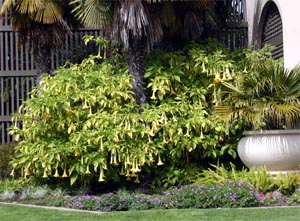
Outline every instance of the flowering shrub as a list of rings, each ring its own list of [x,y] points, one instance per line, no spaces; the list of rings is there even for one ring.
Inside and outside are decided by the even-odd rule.
[[[145,86],[150,97],[140,113],[140,108],[137,104],[132,89],[132,80],[128,74],[128,67],[122,58],[117,55],[104,61],[99,64],[97,58],[92,56],[80,63],[59,68],[54,76],[44,75],[40,82],[40,86],[33,89],[30,93],[30,98],[25,101],[19,109],[19,113],[14,115],[14,125],[10,129],[10,134],[14,136],[15,140],[21,140],[15,148],[16,155],[12,159],[13,174],[21,172],[25,177],[33,176],[37,178],[52,179],[56,182],[70,181],[70,185],[76,184],[89,184],[97,179],[99,182],[124,179],[139,183],[143,173],[152,172],[159,173],[162,165],[169,166],[170,162],[177,166],[183,166],[185,162],[194,163],[199,161],[194,159],[219,159],[226,155],[236,156],[236,144],[241,135],[241,126],[239,122],[231,127],[224,127],[223,121],[212,119],[212,105],[218,102],[219,85],[214,81],[231,81],[233,77],[245,69],[238,66],[240,59],[230,61],[234,54],[229,54],[222,46],[215,50],[211,46],[194,44],[183,51],[168,53],[158,52],[147,58],[145,74]],[[182,172],[178,175],[173,176],[172,185],[179,185]],[[164,184],[169,182],[166,175],[162,180]],[[18,127],[20,122],[23,127]]]
[[[135,194],[124,191],[120,191],[116,193],[110,193],[99,196],[91,196],[87,195],[81,196],[66,197],[64,201],[64,206],[71,208],[90,210],[110,211],[119,210],[138,210],[156,208],[160,209],[165,208],[205,208],[228,207],[246,207],[257,206],[259,205],[258,194],[250,185],[243,182],[229,182],[222,184],[202,185],[198,186],[194,185],[190,185],[177,187],[173,187],[169,189],[161,195],[155,195]]]

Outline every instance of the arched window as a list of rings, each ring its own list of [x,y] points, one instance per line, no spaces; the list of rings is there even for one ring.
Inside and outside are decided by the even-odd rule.
[[[275,3],[272,2],[264,7],[266,7],[266,12],[263,24],[261,44],[262,47],[267,44],[270,44],[276,47],[272,52],[273,59],[277,59],[283,57],[283,37],[282,24],[282,20],[278,9]]]

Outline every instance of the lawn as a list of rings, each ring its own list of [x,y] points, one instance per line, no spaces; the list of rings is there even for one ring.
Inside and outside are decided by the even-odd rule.
[[[132,211],[122,212],[111,212],[99,214],[95,214],[83,212],[65,211],[40,208],[34,208],[15,205],[0,205],[0,221],[16,221],[20,220],[25,221],[78,221],[93,221],[97,220],[114,221],[136,221],[134,220],[143,221],[163,221],[167,220],[172,221],[202,221],[228,221],[226,220],[235,221],[299,221],[300,215],[300,207],[276,208],[259,208],[237,209],[203,209],[161,210]]]

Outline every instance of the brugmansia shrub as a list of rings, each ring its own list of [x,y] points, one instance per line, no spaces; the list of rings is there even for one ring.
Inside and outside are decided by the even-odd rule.
[[[145,77],[150,98],[140,114],[131,89],[131,79],[128,74],[127,68],[123,61],[116,56],[112,59],[108,59],[98,64],[95,57],[90,57],[78,65],[74,64],[69,67],[63,67],[58,70],[55,76],[43,76],[39,86],[31,92],[31,98],[24,102],[13,121],[22,121],[22,129],[16,125],[9,131],[20,141],[16,149],[16,155],[12,162],[14,170],[21,169],[25,177],[32,175],[45,178],[53,177],[69,179],[71,184],[81,180],[87,183],[94,177],[100,182],[111,179],[119,180],[122,175],[139,183],[139,176],[146,168],[158,166],[169,163],[178,165],[192,161],[198,162],[208,157],[216,159],[227,153],[235,157],[235,144],[240,136],[234,136],[240,128],[240,124],[231,124],[230,128],[223,125],[221,121],[215,121],[211,116],[212,105],[217,102],[219,90],[217,83],[221,80],[231,80],[234,76],[234,71],[237,67],[227,54],[210,46],[205,47],[194,44],[193,47],[188,48],[181,52],[161,54],[161,57],[153,56],[148,59]]]

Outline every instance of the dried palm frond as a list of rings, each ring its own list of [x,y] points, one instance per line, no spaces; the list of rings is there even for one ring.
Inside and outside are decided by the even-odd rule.
[[[190,11],[186,13],[184,19],[184,29],[183,34],[186,40],[187,39],[197,39],[201,37],[204,31],[204,21],[202,16],[201,15],[201,14],[193,12],[194,11]]]

